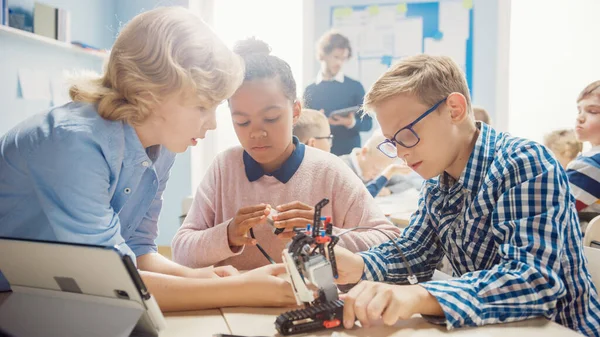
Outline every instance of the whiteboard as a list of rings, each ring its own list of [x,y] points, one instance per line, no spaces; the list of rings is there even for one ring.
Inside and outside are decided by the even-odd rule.
[[[472,96],[473,24],[473,0],[443,0],[427,2],[409,2],[363,5],[359,6],[331,6],[330,26],[349,38],[352,46],[354,55],[343,70],[347,75],[360,81],[367,90],[390,65],[405,57],[423,53],[449,56],[464,70]]]

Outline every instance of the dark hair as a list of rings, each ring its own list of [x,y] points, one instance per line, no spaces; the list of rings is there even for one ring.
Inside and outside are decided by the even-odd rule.
[[[270,55],[271,49],[269,45],[263,41],[259,40],[254,37],[236,42],[233,48],[234,52],[241,56],[245,63],[245,69],[244,82],[257,79],[274,78],[278,78],[282,86],[283,91],[286,97],[292,101],[297,100],[296,84],[289,64],[276,56]]]
[[[345,36],[335,31],[330,31],[322,35],[317,44],[317,50],[320,55],[326,55],[331,53],[335,49],[347,49],[349,53],[347,54],[349,59],[352,55],[352,50],[349,39]]]

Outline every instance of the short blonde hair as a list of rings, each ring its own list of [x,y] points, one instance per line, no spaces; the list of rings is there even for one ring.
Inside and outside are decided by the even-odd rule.
[[[388,70],[372,85],[364,100],[364,111],[374,111],[375,106],[388,99],[400,94],[408,94],[413,95],[424,104],[432,106],[452,93],[457,92],[465,96],[468,110],[471,111],[471,103],[469,91],[465,76],[461,69],[451,58],[444,56],[433,56],[423,54],[404,58]]]
[[[206,108],[212,108],[234,93],[243,80],[243,63],[240,57],[234,54],[198,16],[181,7],[163,7],[151,10],[136,16],[126,25],[117,38],[102,76],[87,74],[75,79],[69,93],[73,100],[96,104],[98,112],[106,120],[122,120],[134,125],[144,122],[150,115],[155,106],[165,99],[177,95],[183,99],[186,105],[196,105]]]
[[[570,159],[571,160],[577,157],[577,155],[581,152],[583,148],[583,144],[576,139],[575,132],[571,129],[561,129],[549,133],[544,136],[544,145],[554,152]]]
[[[488,125],[491,125],[491,118],[489,114],[483,107],[479,106],[473,106],[472,109],[476,120],[482,121],[483,122]]]
[[[328,120],[326,116],[320,111],[315,110],[311,109],[302,109],[301,114],[293,129],[293,135],[295,136],[303,143],[307,142],[310,138],[315,137],[319,137],[318,132],[323,130],[328,124]]]
[[[594,92],[600,88],[600,80],[591,83],[585,87],[579,95],[577,99],[577,103],[584,99],[588,96],[594,94]],[[600,89],[599,92],[595,94],[600,95]]]

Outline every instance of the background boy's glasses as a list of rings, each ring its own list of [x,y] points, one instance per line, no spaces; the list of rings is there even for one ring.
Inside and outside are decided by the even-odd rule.
[[[413,126],[439,107],[447,98],[445,98],[436,103],[436,104],[421,115],[415,120],[411,123],[397,131],[392,139],[387,139],[378,145],[378,149],[387,156],[394,159],[397,155],[396,143],[406,148],[411,148],[415,146],[419,143],[420,139],[416,132],[413,130]]]

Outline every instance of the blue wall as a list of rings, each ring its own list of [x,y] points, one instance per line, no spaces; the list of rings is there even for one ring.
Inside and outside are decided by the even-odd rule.
[[[50,100],[25,100],[21,98],[18,85],[18,69],[25,68],[44,72],[51,77],[61,77],[63,70],[88,69],[98,72],[102,71],[102,60],[93,56],[70,51],[64,48],[17,36],[0,34],[0,106],[0,136],[16,124],[30,116],[50,107]],[[82,42],[105,49],[110,49],[121,26],[139,13],[160,6],[174,5],[187,6],[189,1],[177,0],[166,1],[150,0],[41,0],[42,2],[71,11],[72,40]],[[191,157],[189,151],[178,156],[171,173],[171,177],[164,195],[164,204],[159,223],[160,234],[157,243],[161,245],[170,245],[171,240],[179,226],[179,216],[181,212],[181,201],[191,194]],[[25,8],[33,8],[34,0],[8,0],[12,4],[17,3]]]

